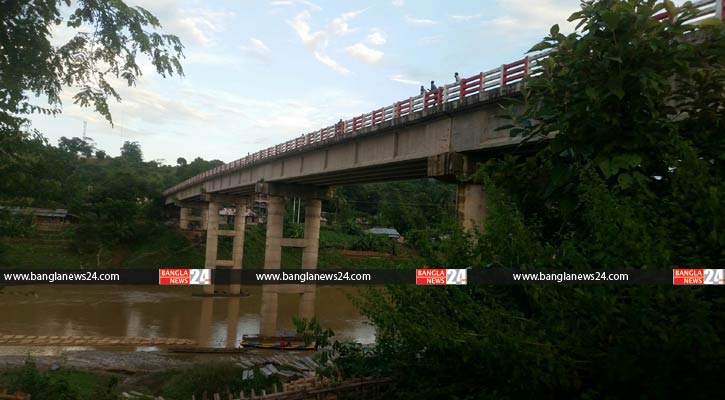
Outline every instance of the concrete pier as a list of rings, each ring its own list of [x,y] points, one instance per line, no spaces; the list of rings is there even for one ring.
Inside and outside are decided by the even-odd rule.
[[[267,207],[267,235],[266,239],[264,269],[281,269],[282,247],[293,247],[302,248],[302,269],[316,269],[319,251],[319,235],[321,219],[321,199],[329,193],[328,188],[311,186],[263,184],[257,186],[258,191],[269,196]],[[292,293],[300,295],[298,314],[301,318],[311,319],[314,315],[316,286],[311,284],[301,285],[264,285],[262,292],[262,297],[260,329],[260,336],[275,336],[277,329],[278,307],[278,293]],[[283,224],[285,208],[284,197],[301,197],[305,204],[304,238],[283,238]]]
[[[191,211],[191,209],[187,207],[180,207],[180,214],[179,225],[180,229],[184,230],[188,230],[189,228],[189,218]]]
[[[205,258],[205,262],[204,269],[215,269],[217,265],[218,239],[218,227],[220,204],[211,200],[208,204],[208,210],[206,219],[207,221],[206,249]],[[205,285],[203,291],[207,294],[212,294],[214,291],[214,285]]]
[[[205,268],[210,269],[215,269],[219,266],[230,267],[234,270],[241,272],[243,257],[245,223],[246,219],[245,216],[247,205],[249,199],[245,197],[217,195],[206,195],[202,197],[208,203],[206,215],[207,224],[206,241]],[[224,204],[234,205],[235,211],[234,229],[230,230],[219,230],[219,212]],[[218,259],[218,248],[219,236],[232,236],[233,240],[232,249],[232,259]],[[240,294],[242,287],[238,284],[231,284],[229,294]],[[213,294],[215,289],[213,285],[203,287],[206,294]]]
[[[459,183],[457,188],[456,201],[456,206],[458,218],[462,225],[464,231],[469,232],[476,230],[482,231],[487,214],[486,209],[486,195],[483,189],[482,185],[469,183]]]

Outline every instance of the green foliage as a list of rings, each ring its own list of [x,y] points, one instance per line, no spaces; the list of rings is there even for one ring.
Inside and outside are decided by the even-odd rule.
[[[547,38],[533,49],[556,49],[544,63],[543,75],[528,79],[523,94],[523,113],[509,113],[511,134],[530,142],[549,137],[538,154],[530,157],[507,157],[487,163],[473,179],[486,186],[489,209],[485,229],[472,240],[457,232],[430,252],[449,266],[483,268],[550,269],[670,269],[681,266],[719,268],[725,258],[725,231],[723,222],[725,169],[725,136],[721,135],[725,104],[725,37],[721,26],[703,27],[695,41],[681,19],[694,11],[645,0],[604,0],[582,2],[582,10],[571,17],[584,29],[564,36],[555,25]],[[361,301],[362,310],[377,327],[378,345],[373,356],[384,373],[395,377],[403,398],[521,398],[535,393],[537,397],[554,398],[708,398],[720,395],[718,371],[725,367],[723,311],[724,294],[699,288],[628,286],[557,286],[430,288],[393,286],[367,294]],[[659,22],[649,17],[667,7],[676,18]],[[689,388],[698,381],[697,394]]]
[[[370,251],[390,252],[394,250],[395,244],[394,240],[384,235],[376,235],[368,233],[363,233],[356,238],[352,243],[350,248],[353,250]]]
[[[191,367],[171,373],[167,373],[170,377],[164,380],[162,390],[163,397],[171,399],[189,399],[193,396],[197,398],[210,397],[215,393],[233,393],[237,395],[243,390],[248,393],[252,388],[258,393],[263,389],[270,391],[273,385],[278,385],[278,378],[274,377],[266,378],[256,369],[254,379],[241,380],[244,368],[233,362],[208,362],[206,363],[198,363]]]
[[[331,339],[334,335],[334,331],[330,329],[323,329],[318,320],[314,317],[310,320],[303,318],[293,317],[293,322],[298,336],[302,337],[306,345],[308,345],[314,342],[316,349],[324,349],[332,345]]]
[[[355,219],[359,217],[363,217],[379,225],[391,225],[404,234],[413,229],[421,229],[431,226],[436,226],[445,222],[453,216],[453,208],[455,192],[455,187],[432,180],[413,181],[345,186],[336,190],[336,196],[331,205],[336,212],[336,222],[344,226],[349,234],[358,234],[361,230]]]
[[[141,148],[138,142],[133,142],[125,141],[121,149],[121,158],[126,161],[134,163],[139,163],[143,161],[143,157]]]
[[[32,215],[28,214],[20,216],[14,215],[7,210],[0,209],[0,236],[30,237],[35,234],[35,228],[32,224]]]
[[[115,377],[109,378],[103,378],[86,373],[61,368],[57,370],[43,371],[39,370],[33,361],[28,359],[22,367],[5,371],[2,383],[9,385],[9,392],[21,391],[31,395],[33,400],[84,400],[88,399],[107,400],[117,400],[117,389],[118,381]]]
[[[135,58],[140,55],[148,57],[158,73],[164,76],[183,73],[180,61],[183,46],[176,36],[155,32],[161,25],[157,18],[141,7],[130,7],[120,0],[101,3],[83,0],[73,3],[75,10],[67,8],[72,5],[69,0],[54,0],[39,2],[4,2],[3,7],[3,18],[0,24],[0,46],[4,50],[0,54],[0,96],[3,100],[0,110],[0,132],[16,132],[24,120],[17,116],[34,113],[57,114],[61,105],[60,93],[63,87],[75,88],[74,102],[85,107],[90,106],[112,123],[107,103],[109,98],[121,99],[109,81],[113,78],[120,78],[132,87],[141,72]],[[55,46],[50,43],[50,31],[61,24],[79,31],[63,45]],[[48,106],[39,106],[32,103],[29,97],[30,93],[48,99]],[[70,13],[65,21],[64,15]]]

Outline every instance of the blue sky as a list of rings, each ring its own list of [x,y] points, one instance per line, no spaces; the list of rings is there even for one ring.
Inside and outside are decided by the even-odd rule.
[[[450,0],[445,2],[405,0],[331,1],[282,0],[262,1],[127,0],[127,4],[143,6],[159,18],[166,32],[178,35],[185,45],[184,76],[162,79],[146,61],[142,63],[143,75],[136,87],[128,88],[118,81],[122,102],[110,104],[115,124],[112,128],[101,116],[72,104],[72,90],[63,94],[63,114],[57,117],[33,116],[33,123],[54,145],[61,136],[82,136],[83,121],[87,121],[87,135],[111,155],[118,155],[123,142],[128,140],[140,142],[146,160],[161,159],[173,165],[177,157],[219,159],[227,162],[302,134],[418,94],[420,85],[435,80],[437,84],[451,83],[455,71],[466,77],[521,58],[528,49],[545,35],[552,24],[559,23],[566,29],[566,18],[578,8],[579,0]],[[54,40],[61,43],[72,33],[63,27],[54,30]]]

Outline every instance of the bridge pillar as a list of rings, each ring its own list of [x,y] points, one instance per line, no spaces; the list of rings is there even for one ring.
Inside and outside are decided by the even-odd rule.
[[[209,222],[208,215],[208,209],[206,208],[202,208],[201,211],[200,222],[201,226],[198,228],[201,230],[206,230],[208,226]],[[217,219],[218,221],[218,216]]]
[[[269,196],[267,204],[267,220],[264,265],[264,269],[281,269],[282,241],[283,234],[284,198],[280,196]],[[260,316],[260,336],[275,336],[277,329],[278,307],[278,289],[277,285],[264,285],[262,289],[262,294]]]
[[[206,195],[202,198],[208,202],[208,207],[206,211],[207,229],[207,233],[205,261],[205,268],[210,269],[216,269],[217,266],[223,266],[230,267],[234,270],[241,271],[243,258],[244,235],[246,218],[245,216],[248,199],[245,197],[240,197],[217,195]],[[235,208],[234,230],[219,230],[219,214],[222,204],[233,204]],[[222,260],[218,259],[218,246],[219,236],[233,236],[232,253],[232,260]],[[230,294],[240,294],[241,290],[241,284],[231,284],[230,289]],[[214,285],[204,286],[204,292],[207,294],[214,294]]]
[[[283,220],[285,209],[284,197],[279,196],[270,196],[267,205],[267,216],[266,239],[265,248],[264,269],[281,269],[282,242],[283,234]]]
[[[191,210],[190,208],[186,207],[181,207],[180,210],[180,214],[179,225],[180,229],[184,230],[188,230],[189,228],[189,218]]]
[[[205,261],[204,269],[215,269],[217,263],[218,241],[218,225],[220,205],[219,203],[211,201],[208,205],[208,210],[206,220],[207,226]],[[203,291],[207,294],[214,294],[214,285],[205,285]]]
[[[457,188],[456,201],[456,207],[458,218],[462,225],[464,231],[469,232],[476,230],[482,231],[484,222],[487,214],[486,209],[486,195],[483,189],[482,185],[470,183],[459,183]]]
[[[321,199],[307,199],[305,206],[305,220],[304,231],[305,245],[302,256],[302,269],[316,269],[319,255],[319,236],[321,220]],[[303,291],[300,298],[298,313],[300,318],[310,319],[314,316],[316,289],[315,285],[303,285]]]
[[[239,318],[240,300],[238,297],[233,297],[228,299],[227,306],[227,327],[226,348],[236,348],[238,343],[237,340],[238,326]]]
[[[259,183],[256,191],[270,196],[267,205],[267,235],[266,239],[264,269],[281,269],[282,247],[295,247],[302,248],[302,270],[317,269],[319,249],[319,235],[321,219],[321,199],[328,196],[329,192],[326,188],[284,184]],[[278,306],[278,293],[295,293],[300,294],[298,313],[301,318],[311,319],[314,315],[316,286],[312,283],[302,285],[264,285],[262,292],[262,299],[260,325],[260,336],[274,336],[277,330]],[[285,208],[284,197],[302,197],[305,202],[305,214],[304,239],[283,238],[283,223]]]

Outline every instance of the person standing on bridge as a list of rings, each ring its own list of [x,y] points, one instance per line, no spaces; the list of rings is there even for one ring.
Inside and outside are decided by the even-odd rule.
[[[454,76],[455,82],[456,84],[460,83],[460,78],[458,72],[455,72]]]
[[[426,93],[425,89],[423,85],[421,85],[420,88],[420,94],[423,95]]]
[[[431,82],[430,91],[434,91],[438,89],[437,88],[433,80]]]

